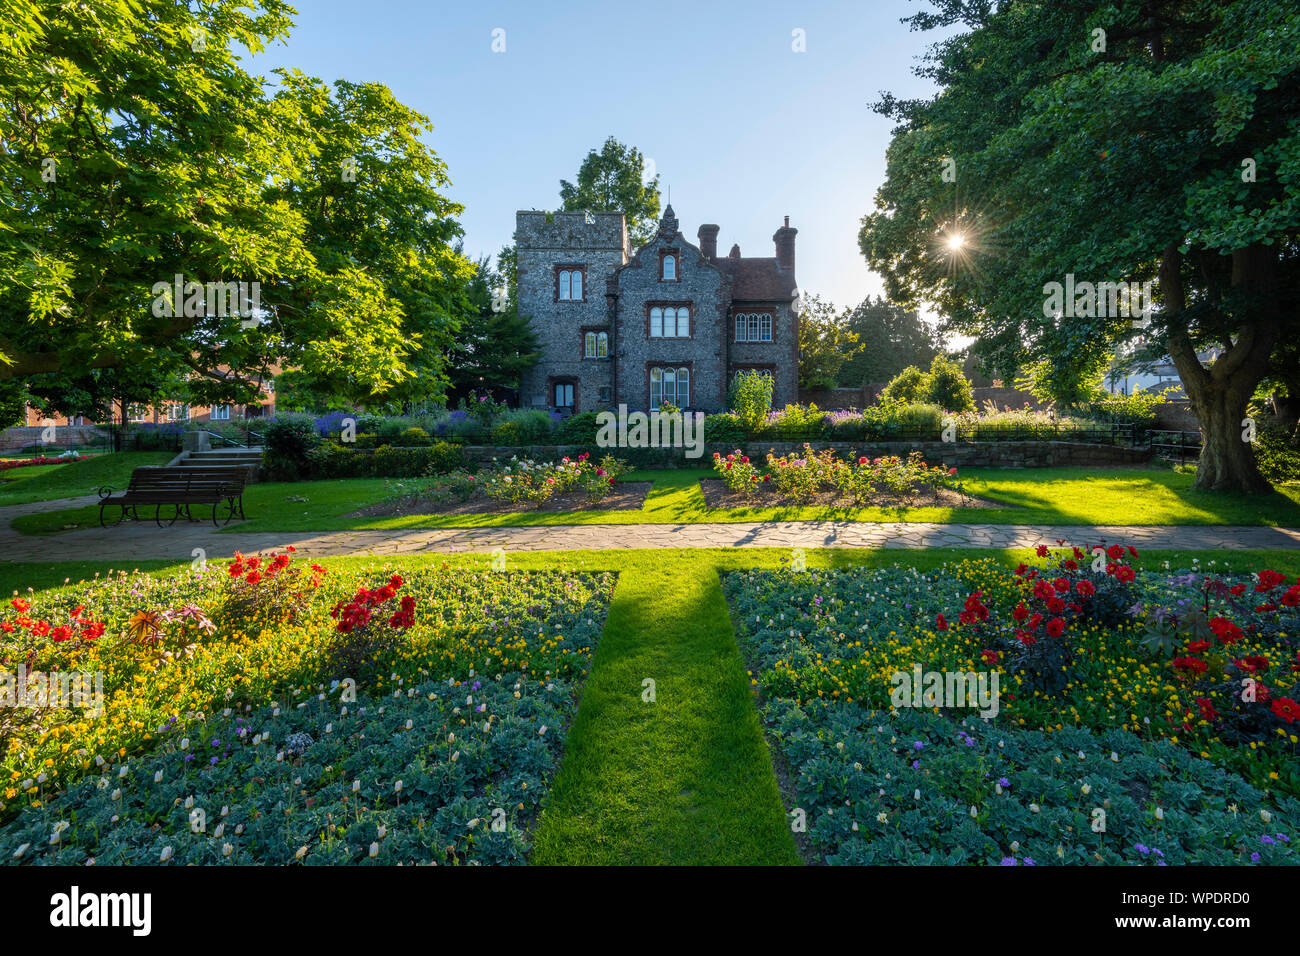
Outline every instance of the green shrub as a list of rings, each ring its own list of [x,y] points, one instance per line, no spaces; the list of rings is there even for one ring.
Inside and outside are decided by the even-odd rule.
[[[511,421],[500,421],[491,428],[491,443],[495,445],[516,445],[523,443],[523,433],[518,423]]]
[[[938,440],[941,436],[945,412],[940,406],[929,404],[903,404],[897,401],[882,401],[882,403],[867,410],[864,414],[864,432],[867,440],[886,441],[904,437],[911,440]]]
[[[303,415],[285,415],[276,417],[267,423],[264,434],[264,447],[262,469],[263,477],[271,481],[297,481],[305,478],[309,469],[308,454],[320,441],[312,417]]]
[[[597,425],[597,412],[585,412],[580,414],[573,415],[562,421],[555,433],[554,439],[557,444],[569,445],[573,444],[588,445],[594,445],[596,441]]]
[[[735,376],[730,391],[729,406],[750,434],[755,434],[764,424],[772,408],[773,390],[773,382],[772,377],[755,370],[743,370]]]
[[[1081,414],[1103,424],[1117,423],[1149,427],[1155,423],[1158,406],[1166,401],[1165,393],[1170,390],[1170,386],[1158,392],[1136,389],[1129,395],[1103,393],[1077,407]]]
[[[459,445],[438,441],[428,445],[405,447],[384,445],[376,449],[359,448],[334,442],[323,443],[308,453],[304,476],[319,479],[382,477],[397,478],[410,478],[443,474],[467,466],[463,450]]]
[[[934,357],[925,384],[925,400],[951,412],[961,412],[973,410],[975,406],[971,384],[958,363],[940,353]]]
[[[1264,477],[1274,485],[1300,482],[1300,451],[1291,444],[1287,433],[1281,426],[1270,420],[1258,430],[1253,448],[1257,464]]]
[[[762,430],[764,437],[786,440],[816,440],[823,437],[825,414],[814,403],[806,407],[797,405],[788,405],[780,412],[772,417]]]
[[[521,444],[547,444],[554,440],[555,423],[548,412],[540,409],[515,409],[506,413],[505,420],[518,428]]]
[[[404,446],[423,446],[431,444],[431,439],[427,432],[421,427],[415,426],[406,429],[400,433],[400,444]]]
[[[908,366],[896,375],[885,387],[881,393],[881,402],[893,401],[907,403],[922,402],[927,391],[927,374],[915,366]]]
[[[705,416],[704,422],[704,441],[711,442],[737,444],[745,441],[748,437],[743,424],[739,417],[732,413],[718,413]]]

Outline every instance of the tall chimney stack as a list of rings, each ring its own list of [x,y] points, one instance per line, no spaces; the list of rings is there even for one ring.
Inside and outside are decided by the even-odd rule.
[[[773,237],[778,265],[782,270],[793,274],[795,267],[795,240],[798,230],[789,226],[789,217],[786,216],[782,227],[777,230]]]
[[[702,254],[709,260],[715,260],[717,253],[717,239],[719,232],[719,226],[715,224],[703,224],[698,229],[699,246]]]

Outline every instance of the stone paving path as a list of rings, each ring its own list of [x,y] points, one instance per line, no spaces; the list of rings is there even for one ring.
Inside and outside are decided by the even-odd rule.
[[[91,497],[0,507],[0,560],[26,562],[89,560],[128,563],[144,559],[191,560],[199,547],[207,558],[229,557],[235,550],[251,553],[292,544],[304,555],[488,552],[495,550],[597,550],[651,548],[733,548],[737,547],[818,548],[1031,547],[1060,540],[1081,546],[1103,540],[1149,549],[1211,550],[1300,548],[1300,529],[1214,526],[1037,526],[915,523],[861,523],[838,521],[681,524],[591,525],[283,533],[217,534],[209,523],[178,524],[160,529],[151,521],[128,522],[111,529],[95,528],[48,536],[25,536],[10,529],[10,522],[18,515],[94,504],[97,498]]]

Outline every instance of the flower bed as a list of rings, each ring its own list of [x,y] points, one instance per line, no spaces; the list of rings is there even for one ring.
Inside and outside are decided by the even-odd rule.
[[[1300,815],[1300,724],[1286,702],[1297,698],[1296,650],[1300,618],[1288,600],[1300,590],[1264,571],[1257,576],[1135,571],[1124,548],[1095,555],[1044,551],[1042,565],[1010,571],[992,559],[971,560],[926,573],[908,569],[752,573],[730,575],[725,586],[778,751],[790,765],[791,804],[807,811],[812,845],[833,862],[1164,862],[1296,862],[1289,843]],[[997,711],[989,720],[943,696],[909,701],[897,693],[917,673],[998,675]],[[1201,626],[1227,637],[1202,648]],[[1241,700],[1242,680],[1252,679],[1250,700]],[[1205,662],[1205,671],[1187,665],[1189,656]],[[1193,612],[1210,602],[1203,623]]]
[[[919,452],[913,452],[905,459],[895,456],[841,460],[830,450],[815,451],[806,444],[801,454],[781,456],[768,454],[766,468],[761,468],[739,450],[727,455],[713,454],[713,469],[733,500],[800,505],[814,503],[839,506],[952,504],[973,502],[960,491],[956,468],[926,465]],[[727,505],[714,494],[718,507]]]
[[[477,473],[462,470],[412,482],[394,483],[383,501],[354,513],[358,517],[431,513],[509,513],[523,510],[566,511],[590,509],[640,509],[652,483],[645,482],[617,484],[619,478],[629,470],[627,464],[608,455],[596,463],[587,453],[553,462],[514,458]]]
[[[165,858],[179,862],[506,862],[520,860],[530,845],[529,828],[553,771],[613,586],[607,574],[468,572],[423,566],[398,576],[377,565],[345,580],[297,564],[288,553],[161,578],[120,573],[71,589],[19,599],[1,619],[0,668],[101,672],[104,692],[102,714],[67,708],[37,709],[21,727],[7,727],[0,782],[1,843],[5,862],[159,862]],[[206,828],[193,833],[189,815],[196,807],[206,814]]]
[[[0,459],[0,472],[2,472],[24,467],[47,465],[61,465],[96,456],[90,455],[71,455],[67,457],[36,457],[25,459]]]

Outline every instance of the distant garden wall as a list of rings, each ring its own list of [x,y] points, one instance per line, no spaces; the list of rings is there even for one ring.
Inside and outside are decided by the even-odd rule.
[[[820,409],[865,408],[876,404],[876,396],[888,383],[872,383],[859,388],[839,388],[827,390],[800,389],[799,400],[803,405],[816,404]],[[1018,410],[1028,404],[1032,410],[1046,409],[1047,405],[1038,401],[1032,394],[1014,388],[998,387],[977,387],[972,390],[977,409],[982,409],[986,401],[993,401],[998,409],[1008,407]]]
[[[59,426],[54,429],[53,441],[45,441],[41,438],[45,428],[41,426],[14,426],[0,431],[0,451],[14,451],[30,445],[39,444],[52,445],[65,448],[69,446],[103,445],[109,440],[110,434],[106,429],[96,426]]]

